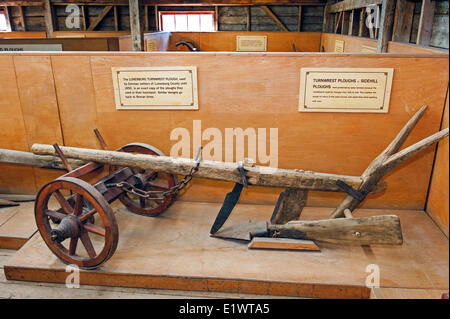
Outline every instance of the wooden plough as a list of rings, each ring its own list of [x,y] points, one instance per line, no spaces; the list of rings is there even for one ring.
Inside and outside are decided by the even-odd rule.
[[[35,210],[37,226],[44,240],[52,251],[63,261],[85,268],[96,268],[110,258],[116,249],[118,238],[118,230],[114,215],[109,204],[118,199],[133,212],[148,216],[156,216],[164,212],[175,199],[176,195],[194,177],[233,182],[235,186],[232,192],[228,193],[221,209],[211,229],[212,236],[249,240],[253,237],[292,238],[346,244],[382,244],[397,245],[402,244],[402,233],[399,218],[393,215],[377,216],[365,218],[354,218],[352,213],[368,195],[385,189],[386,184],[380,181],[385,174],[402,162],[449,135],[447,128],[399,151],[402,144],[427,109],[424,105],[407,123],[387,148],[372,162],[361,176],[351,176],[275,168],[252,165],[200,160],[200,151],[196,159],[168,157],[154,147],[139,143],[129,144],[115,151],[89,149],[36,144],[31,147],[34,154],[0,149],[0,162],[4,162],[55,168],[65,167],[69,172],[44,186],[37,195]],[[283,188],[270,222],[252,222],[221,229],[239,199],[242,188],[251,185]],[[348,193],[343,201],[337,206],[328,219],[312,221],[298,221],[310,190]],[[80,179],[88,174],[97,173],[104,169],[104,164],[109,165],[109,175],[92,184]],[[104,246],[94,247],[89,236],[103,237]],[[82,256],[77,246],[79,240],[84,245],[87,255]],[[185,175],[179,183],[175,175]],[[97,134],[105,148],[107,147],[97,130]]]

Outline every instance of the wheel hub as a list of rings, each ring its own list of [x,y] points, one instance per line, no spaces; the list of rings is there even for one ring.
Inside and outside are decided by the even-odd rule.
[[[50,236],[51,240],[60,243],[68,238],[76,238],[80,236],[81,223],[77,216],[72,215],[68,215],[64,217],[56,228],[52,229]]]

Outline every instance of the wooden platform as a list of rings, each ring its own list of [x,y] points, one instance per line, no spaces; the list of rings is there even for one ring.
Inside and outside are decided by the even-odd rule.
[[[0,208],[0,249],[19,249],[26,243],[37,230],[34,215],[34,202],[21,202],[19,206],[7,207]]]
[[[183,290],[271,295],[334,298],[370,298],[371,290],[365,286],[367,265],[376,264],[380,269],[381,288],[400,288],[434,290],[448,290],[449,276],[449,251],[448,240],[439,230],[425,213],[418,211],[397,211],[363,210],[356,212],[354,216],[364,216],[384,214],[397,214],[401,219],[405,241],[403,246],[344,247],[328,244],[319,244],[321,252],[248,250],[245,243],[221,240],[209,236],[209,229],[219,209],[220,204],[184,202],[176,202],[168,211],[158,218],[147,218],[131,214],[125,209],[118,209],[116,214],[120,230],[119,246],[114,256],[97,271],[81,271],[81,285],[93,285],[127,287]],[[65,266],[47,248],[38,233],[4,265],[6,279],[14,280],[64,283],[66,277]],[[269,218],[274,207],[259,205],[238,205],[227,225],[248,220],[265,220]],[[332,209],[307,207],[304,211],[303,219],[326,218]]]

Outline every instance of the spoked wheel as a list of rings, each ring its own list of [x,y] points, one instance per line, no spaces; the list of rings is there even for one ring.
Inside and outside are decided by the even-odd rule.
[[[137,195],[125,192],[118,198],[122,203],[133,212],[140,215],[151,216],[157,216],[167,209],[175,199],[176,195],[172,194],[160,199],[143,198]],[[141,181],[136,185],[140,190],[147,191],[167,191],[177,184],[177,179],[175,175],[167,173],[132,169],[134,174]],[[150,145],[142,143],[133,143],[124,146],[118,150],[129,153],[144,154],[158,156],[165,156],[162,152],[156,148]],[[116,166],[110,166],[110,173],[120,168]]]
[[[35,216],[38,229],[45,242],[52,252],[64,262],[68,264],[74,264],[81,268],[88,269],[96,268],[109,259],[115,253],[119,237],[118,228],[114,214],[110,206],[101,194],[93,186],[82,180],[70,177],[61,177],[45,185],[39,192],[35,205]]]

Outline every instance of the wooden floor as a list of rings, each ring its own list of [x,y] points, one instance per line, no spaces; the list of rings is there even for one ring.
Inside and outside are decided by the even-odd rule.
[[[60,287],[65,293],[60,293],[58,298],[66,296],[73,298],[98,291],[103,298],[117,298],[117,294],[142,296],[142,298],[193,297],[246,297],[261,294],[265,296],[285,295],[305,297],[398,298],[438,298],[442,292],[448,292],[448,240],[433,223],[425,213],[417,211],[395,211],[361,210],[355,215],[362,216],[396,213],[401,219],[405,242],[403,246],[343,247],[327,244],[319,244],[322,252],[249,251],[244,244],[209,237],[208,232],[220,204],[177,202],[159,218],[147,218],[130,214],[124,209],[115,210],[120,230],[119,246],[114,256],[98,270],[81,273],[82,290],[78,289],[76,293],[61,284],[49,283],[39,284],[0,280],[0,297],[7,297],[8,286],[13,285],[18,297],[32,295],[32,289],[23,288],[23,296],[18,287],[52,287]],[[46,282],[64,282],[67,275],[65,267],[48,249],[37,234],[20,250],[6,262],[6,271],[8,278]],[[258,205],[239,205],[227,223],[231,224],[250,219],[259,220],[269,219],[273,207]],[[371,290],[364,286],[367,275],[366,267],[370,264],[377,264],[380,268],[381,288]],[[325,218],[331,209],[307,207],[302,215],[304,219]],[[99,285],[112,286],[132,286],[136,288],[121,288],[99,287]]]
[[[34,217],[34,202],[21,202],[20,206],[6,207],[2,207],[0,210],[0,249],[20,249],[36,231],[36,225]]]

